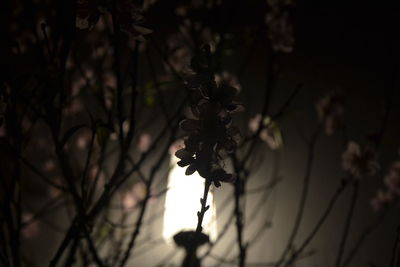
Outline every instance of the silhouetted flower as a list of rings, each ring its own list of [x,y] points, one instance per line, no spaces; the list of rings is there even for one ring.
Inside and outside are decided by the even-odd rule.
[[[177,164],[182,167],[188,166],[186,170],[186,175],[190,175],[197,171],[199,175],[214,182],[215,186],[220,186],[220,182],[228,182],[233,181],[233,175],[226,173],[220,163],[222,157],[221,152],[230,153],[234,151],[239,140],[239,131],[236,127],[232,126],[231,114],[241,110],[241,105],[233,101],[237,91],[236,89],[224,83],[217,84],[214,79],[212,68],[210,61],[211,56],[209,47],[204,47],[201,54],[193,59],[191,66],[195,72],[190,76],[186,82],[189,88],[193,90],[192,95],[193,104],[191,105],[190,116],[180,122],[181,129],[188,133],[184,140],[184,148],[177,150],[175,154],[180,160]]]
[[[332,91],[319,100],[316,105],[317,112],[319,117],[320,121],[324,123],[324,130],[327,135],[332,135],[338,127],[339,123],[339,118],[343,113],[344,110],[343,105],[343,96],[337,91]]]
[[[358,144],[352,141],[351,140],[348,144],[347,150],[342,154],[342,163],[343,169],[349,172],[354,178],[359,179],[365,176],[371,176],[375,175],[379,168],[379,165],[376,159],[376,155],[372,149],[368,147],[362,150]]]

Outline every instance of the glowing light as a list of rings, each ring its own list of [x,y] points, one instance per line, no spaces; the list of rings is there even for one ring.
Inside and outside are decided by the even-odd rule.
[[[172,167],[169,173],[168,182],[168,190],[166,195],[163,232],[163,238],[169,242],[173,242],[172,237],[177,233],[181,231],[195,230],[198,220],[197,213],[200,209],[200,198],[203,196],[205,180],[197,174],[197,172],[189,176],[184,175],[186,168],[182,168],[177,165],[178,160],[175,156],[171,156],[171,161]],[[207,205],[210,205],[210,209],[205,214],[203,221],[203,232],[208,235],[209,235],[210,241],[214,241],[217,235],[216,210],[213,199],[213,195],[210,191],[207,198]]]

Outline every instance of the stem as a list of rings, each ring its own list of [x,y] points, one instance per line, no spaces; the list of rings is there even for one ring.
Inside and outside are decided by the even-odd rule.
[[[200,234],[202,231],[202,226],[203,220],[205,213],[209,208],[210,207],[205,204],[207,204],[207,200],[208,194],[211,184],[211,179],[206,179],[204,189],[203,197],[200,199],[201,207],[200,211],[197,213],[198,219],[197,227],[196,228],[191,245],[188,250],[187,254],[189,255],[189,259],[186,263],[184,267],[191,267],[192,265],[193,257],[191,256],[195,253],[196,247],[195,243],[196,244]]]
[[[356,244],[348,254],[347,258],[345,259],[343,265],[342,263],[341,267],[347,267],[350,263],[351,261],[354,257],[358,250],[361,246],[365,240],[368,236],[370,234],[384,221],[383,219],[385,218],[388,213],[386,209],[385,212],[381,214],[381,216],[372,224],[365,228],[363,232],[360,236],[356,243]]]
[[[239,252],[239,267],[244,267],[246,255],[246,247],[243,243],[243,227],[244,229],[243,220],[243,215],[242,211],[240,207],[240,199],[243,194],[243,190],[244,182],[239,177],[236,181],[235,186],[235,211],[236,221],[237,237],[237,241]]]
[[[119,121],[119,138],[121,149],[122,151],[124,148],[124,144],[123,121],[123,99],[122,95],[123,87],[121,71],[120,54],[119,45],[120,47],[120,29],[119,20],[117,14],[117,0],[112,0],[112,9],[111,16],[112,14],[113,34],[113,40],[112,40],[115,57],[114,62],[114,70],[116,75],[117,85],[117,114]]]
[[[349,212],[346,220],[345,227],[343,231],[342,237],[338,253],[336,260],[335,267],[339,267],[341,262],[347,239],[349,230],[351,225],[351,222],[353,217],[357,199],[358,197],[358,191],[359,187],[358,182],[355,182],[354,186],[353,187],[353,193],[350,206]]]
[[[328,217],[334,206],[334,205],[338,199],[338,198],[344,190],[347,185],[347,183],[342,183],[342,184],[336,191],[332,197],[329,203],[327,208],[320,218],[313,230],[311,232],[306,239],[299,248],[298,250],[293,253],[291,257],[284,266],[286,267],[291,265],[307,246],[312,240],[323,224]]]
[[[306,169],[305,174],[303,180],[303,185],[302,194],[299,202],[299,206],[294,225],[286,247],[280,258],[275,266],[277,267],[281,266],[285,260],[286,256],[292,248],[295,237],[296,238],[298,231],[300,227],[304,212],[307,198],[311,175],[313,159],[314,159],[314,150],[316,141],[319,131],[320,127],[319,126],[313,134],[309,143],[308,148],[308,155],[306,165]]]
[[[391,267],[395,267],[397,265],[395,265],[397,261],[397,256],[396,258],[397,253],[395,252],[397,252],[400,240],[400,227],[398,227],[396,233],[396,237],[395,242],[393,248],[391,259],[391,263],[390,265]]]

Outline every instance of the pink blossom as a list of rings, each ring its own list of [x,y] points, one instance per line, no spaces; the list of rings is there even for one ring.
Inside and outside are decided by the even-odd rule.
[[[59,189],[53,186],[50,186],[48,189],[48,193],[51,198],[56,198],[62,194],[62,191]]]
[[[382,209],[383,206],[389,203],[393,200],[393,197],[391,193],[387,191],[383,191],[382,189],[379,189],[375,197],[371,199],[370,204],[373,210],[376,212]]]
[[[56,166],[54,160],[48,159],[50,160],[45,161],[45,163],[43,165],[43,169],[48,172],[51,171],[53,171],[54,170]]]
[[[7,131],[5,126],[3,125],[4,126],[0,127],[0,137],[4,137],[7,136]]]
[[[275,122],[271,121],[270,117],[265,117],[262,122],[261,124],[261,128],[262,128],[259,135],[260,139],[266,143],[270,148],[274,150],[277,149],[282,146],[283,141],[279,127],[277,126]],[[262,118],[261,114],[258,114],[249,121],[249,128],[251,132],[256,133],[260,125],[260,120],[261,122]]]
[[[268,27],[268,36],[271,41],[271,44],[274,51],[278,51],[286,53],[289,53],[293,51],[294,42],[295,42],[293,35],[293,27],[288,18],[288,11],[283,11],[279,8],[272,8],[271,12],[267,14],[265,18],[265,22]]]
[[[79,149],[84,149],[88,146],[90,141],[92,137],[92,135],[90,131],[88,131],[84,130],[86,131],[81,131],[81,132],[77,139],[76,144]]]
[[[184,141],[183,139],[179,139],[177,140],[173,143],[171,145],[169,149],[169,153],[170,155],[174,155],[176,152],[177,151],[184,148],[185,147],[184,145]]]
[[[353,177],[359,179],[365,176],[371,176],[375,175],[379,168],[379,165],[376,159],[375,153],[368,147],[363,150],[361,150],[360,146],[353,141],[349,141],[347,149],[342,155],[342,166],[344,170],[349,172]]]
[[[123,193],[122,198],[122,206],[125,212],[135,207],[137,203],[138,203],[144,199],[147,191],[146,187],[143,183],[139,182],[139,183],[134,184],[129,190]]]
[[[64,110],[64,114],[68,116],[75,115],[83,110],[84,107],[82,102],[79,98],[75,98],[68,104]]]
[[[327,135],[332,135],[338,127],[339,123],[339,118],[343,113],[344,110],[343,105],[343,96],[337,91],[332,91],[319,100],[316,105],[317,112],[319,117],[320,121],[324,123],[324,128]]]
[[[393,163],[384,181],[388,191],[396,195],[400,196],[400,161],[396,161],[398,162]]]
[[[98,177],[99,180],[104,181],[105,177],[105,175],[103,171],[101,171],[97,165],[95,165],[89,169],[88,176],[89,180],[93,181]]]
[[[224,83],[228,84],[230,86],[235,88],[240,92],[242,87],[241,86],[237,77],[237,76],[227,71],[224,71],[219,74],[216,74],[215,76],[215,80],[217,84]]]
[[[260,132],[260,139],[267,143],[272,150],[278,149],[280,146],[280,144],[271,128],[267,127]]]
[[[260,125],[260,121],[262,120],[262,115],[260,114],[256,114],[253,118],[249,120],[249,128],[251,132],[255,133],[258,129]]]
[[[117,82],[116,77],[113,73],[110,72],[106,72],[103,77],[103,84],[107,87],[114,88],[114,90],[117,86]]]
[[[151,136],[148,134],[144,133],[139,136],[139,139],[137,143],[137,146],[140,152],[146,152],[149,148],[151,144]]]
[[[39,223],[36,218],[35,220],[33,217],[33,214],[31,213],[24,213],[22,216],[22,222],[23,226],[21,230],[21,232],[22,236],[28,239],[29,239],[33,238],[37,236],[39,232]]]

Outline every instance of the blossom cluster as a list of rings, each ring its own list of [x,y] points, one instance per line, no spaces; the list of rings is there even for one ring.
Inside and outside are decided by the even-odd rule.
[[[232,153],[235,149],[239,140],[239,130],[232,123],[231,113],[232,114],[241,110],[241,105],[233,101],[238,90],[222,82],[217,84],[214,77],[214,73],[211,61],[211,54],[209,46],[204,46],[198,57],[194,57],[191,64],[191,68],[194,72],[187,77],[187,87],[191,89],[191,97],[192,103],[190,107],[190,111],[186,118],[180,122],[180,126],[187,134],[184,140],[184,148],[178,150],[175,154],[180,160],[177,164],[182,167],[188,166],[186,170],[186,175],[190,175],[197,171],[203,178],[211,180],[217,188],[220,186],[220,182],[234,182],[234,175],[228,173],[224,170],[222,161],[224,153]]]
[[[339,125],[339,117],[343,114],[344,110],[344,104],[343,97],[341,93],[337,91],[331,91],[317,102],[316,107],[319,119],[323,123],[325,132],[328,135],[332,135]]]
[[[289,20],[289,14],[287,10],[290,5],[292,5],[292,1],[288,0],[269,0],[267,2],[271,9],[269,13],[265,16],[265,22],[268,28],[268,36],[271,41],[271,44],[274,51],[280,52],[289,53],[293,51],[294,44],[293,27]]]
[[[342,165],[343,169],[349,173],[354,178],[359,180],[363,177],[368,176],[372,176],[376,174],[379,168],[379,165],[377,161],[375,153],[372,148],[368,146],[363,149],[361,149],[360,145],[353,141],[348,142],[347,150],[342,154]]]
[[[371,201],[371,205],[374,211],[378,211],[385,205],[393,201],[396,197],[400,197],[400,161],[395,161],[391,166],[384,180],[384,189],[379,189],[374,197]]]

